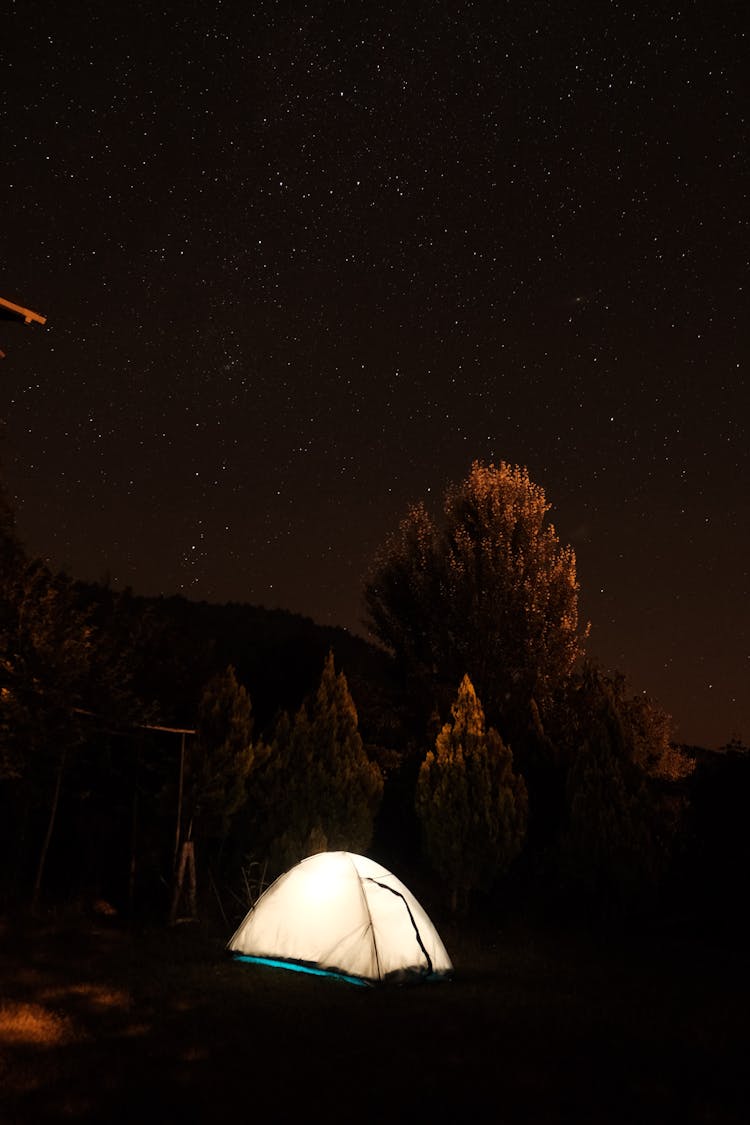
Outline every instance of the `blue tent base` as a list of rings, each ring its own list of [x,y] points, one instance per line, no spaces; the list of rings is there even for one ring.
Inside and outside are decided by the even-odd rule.
[[[234,960],[255,964],[259,964],[305,974],[331,978],[343,981],[347,983],[362,987],[372,987],[374,982],[333,970],[321,969],[317,967],[299,962],[295,962],[263,957],[235,954]]]
[[[380,982],[357,977],[335,969],[322,969],[315,965],[303,962],[233,953],[232,959],[252,964],[259,964],[305,974],[331,978],[362,987],[377,987],[385,985],[407,985],[451,980],[454,973],[430,973],[423,970],[401,970],[389,974]]]

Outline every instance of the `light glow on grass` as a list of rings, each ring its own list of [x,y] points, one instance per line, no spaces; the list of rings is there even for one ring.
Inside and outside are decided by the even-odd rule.
[[[49,987],[41,992],[41,999],[55,1002],[66,1001],[83,1002],[93,1011],[115,1008],[127,1009],[131,1001],[129,994],[123,990],[97,984],[84,982],[79,982],[71,985]]]
[[[72,1041],[75,1037],[73,1025],[69,1019],[38,1004],[21,1002],[0,1004],[0,1043],[7,1045],[26,1045],[44,1047],[55,1047]]]

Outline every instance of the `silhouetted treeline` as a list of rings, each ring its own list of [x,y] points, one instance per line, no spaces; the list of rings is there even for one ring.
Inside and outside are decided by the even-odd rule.
[[[173,878],[181,737],[154,727],[195,728],[202,691],[211,677],[231,665],[251,698],[256,742],[269,741],[280,712],[294,713],[315,688],[328,652],[345,672],[357,708],[361,738],[384,774],[385,788],[377,819],[374,845],[388,861],[413,869],[423,862],[414,805],[418,768],[430,743],[409,709],[408,690],[390,657],[361,638],[290,613],[251,606],[193,603],[183,598],[146,598],[100,586],[77,584],[72,590],[77,611],[97,634],[96,652],[115,666],[128,665],[115,688],[94,669],[65,769],[44,878],[45,901],[108,899],[120,911],[165,913]],[[610,848],[622,894],[652,878],[656,862],[669,866],[659,874],[660,901],[677,915],[725,930],[742,924],[740,873],[746,868],[749,846],[744,817],[750,790],[750,755],[740,744],[716,754],[691,747],[687,755],[697,761],[693,775],[683,779],[652,778],[650,791],[615,807],[623,788],[622,730],[609,696],[590,685],[583,709],[588,730],[576,732],[569,716],[568,745],[557,730],[551,737],[530,728],[527,741],[513,749],[530,785],[530,814],[542,823],[533,830],[525,854],[499,893],[528,902],[529,893],[564,913],[586,912],[583,904],[604,894],[611,870],[590,867],[592,850]],[[56,778],[53,762],[36,758],[18,777],[7,769],[0,785],[3,854],[2,889],[5,902],[24,900],[34,883]],[[228,838],[219,851],[236,866],[251,857],[251,842],[239,828],[239,848]],[[665,860],[662,819],[669,806],[680,806],[678,833]],[[586,809],[606,804],[611,831],[603,837]],[[573,749],[579,737],[592,747],[590,758],[576,758]],[[211,879],[229,878],[220,859]],[[250,804],[237,824],[252,820]],[[477,905],[493,905],[486,895]]]
[[[230,667],[252,700],[254,742],[260,753],[264,737],[270,742],[280,716],[294,715],[317,687],[327,655],[333,652],[355,699],[359,734],[374,761],[393,743],[395,690],[387,657],[363,639],[289,612],[245,605],[194,603],[180,597],[146,598],[100,585],[75,583],[26,558],[21,549],[9,552],[3,591],[3,702],[0,769],[0,845],[4,859],[0,875],[0,894],[5,901],[22,901],[33,892],[49,901],[107,898],[121,910],[162,910],[169,897],[177,848],[180,763],[200,741],[199,734],[179,735],[199,728],[201,700],[207,683]],[[245,857],[228,837],[212,852],[241,862]],[[238,845],[253,847],[241,825],[237,829]],[[186,820],[180,835],[193,830]]]
[[[430,659],[422,652],[416,677],[410,647],[431,602],[418,605],[401,650],[390,653],[342,629],[324,627],[294,613],[241,604],[215,605],[178,597],[148,598],[102,585],[77,583],[27,556],[17,537],[11,509],[0,496],[0,905],[107,901],[121,914],[162,918],[177,914],[184,880],[194,909],[239,910],[260,870],[324,846],[365,846],[387,865],[431,882],[436,897],[479,911],[516,907],[576,919],[620,921],[658,915],[726,935],[744,933],[744,880],[749,848],[744,816],[750,794],[750,751],[738,742],[717,753],[674,745],[669,717],[644,696],[629,697],[624,681],[585,663],[531,688],[531,675],[496,680],[483,671],[498,728],[478,722],[483,706],[468,675],[453,688],[454,702],[432,672],[462,621],[432,622]],[[409,616],[409,589],[396,584],[393,611]],[[531,486],[526,477],[513,477],[509,506]],[[480,498],[494,495],[494,469],[482,472]],[[386,579],[377,591],[382,614],[391,612]],[[397,554],[383,573],[401,575]],[[517,681],[523,689],[511,705],[506,698]],[[503,505],[492,507],[492,520],[505,519]],[[514,606],[514,637],[524,614]],[[450,570],[456,589],[465,567]]]
[[[696,758],[696,768],[688,787],[688,813],[681,851],[676,864],[673,896],[681,911],[706,934],[746,942],[748,934],[745,876],[750,867],[750,836],[747,817],[750,804],[750,749],[736,739],[717,752],[695,747],[690,751]]]

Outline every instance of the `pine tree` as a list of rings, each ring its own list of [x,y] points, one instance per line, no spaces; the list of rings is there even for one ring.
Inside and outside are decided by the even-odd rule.
[[[259,816],[273,868],[286,868],[314,851],[339,849],[365,852],[371,843],[375,816],[382,796],[383,780],[378,766],[367,758],[358,729],[358,717],[344,673],[336,673],[333,654],[328,653],[317,692],[298,710],[293,725],[284,714],[278,723],[263,766],[252,782],[253,796],[262,811]]]
[[[187,917],[194,918],[197,910],[197,883],[195,842],[200,841],[206,849],[217,842],[220,853],[234,817],[247,799],[247,782],[254,756],[252,740],[253,724],[251,701],[246,689],[237,680],[234,668],[230,667],[212,677],[204,688],[199,704],[196,736],[189,747],[185,763],[183,807],[180,811],[180,823],[186,825],[185,835],[178,841],[177,860],[170,912],[171,923],[176,922],[183,896],[187,898]]]
[[[452,709],[453,721],[444,725],[438,735],[434,751],[428,752],[419,772],[416,797],[417,814],[421,825],[426,853],[434,868],[448,883],[452,910],[466,909],[471,891],[476,888],[489,889],[496,878],[507,870],[520,851],[525,834],[527,815],[527,798],[524,779],[514,773],[512,753],[494,728],[486,729],[484,713],[469,676],[465,674]]]
[[[199,705],[196,735],[188,756],[186,783],[186,802],[188,818],[193,820],[197,834],[205,837],[220,838],[226,835],[233,817],[245,802],[247,795],[246,783],[253,761],[253,721],[251,700],[245,687],[238,682],[234,668],[230,665],[226,670],[215,675],[205,686]]]

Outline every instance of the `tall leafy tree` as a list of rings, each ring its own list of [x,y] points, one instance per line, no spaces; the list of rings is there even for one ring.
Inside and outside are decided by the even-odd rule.
[[[61,573],[53,573],[41,559],[29,559],[17,536],[13,509],[0,483],[0,784],[0,824],[7,837],[0,845],[11,860],[5,868],[15,874],[14,894],[33,878],[34,898],[38,899],[49,860],[59,851],[67,857],[66,869],[80,871],[83,865],[69,860],[72,841],[86,839],[87,854],[97,853],[96,868],[101,870],[102,836],[93,848],[84,825],[106,820],[108,847],[117,848],[116,834],[123,826],[109,803],[121,792],[124,775],[130,783],[129,758],[121,738],[113,745],[111,731],[128,729],[146,717],[130,686],[134,629],[133,620],[114,630],[115,613],[101,615],[80,586]],[[76,815],[62,819],[60,812],[74,810]]]
[[[16,814],[23,819],[43,811],[44,828],[34,884],[34,901],[38,898],[58,811],[63,779],[72,754],[85,740],[87,723],[85,716],[93,673],[94,635],[85,613],[78,606],[72,582],[64,574],[52,574],[41,561],[22,561],[5,580],[3,594],[3,625],[0,640],[0,735],[3,744],[3,773],[16,782],[15,794]]]
[[[358,728],[358,716],[344,673],[336,672],[333,654],[328,653],[317,692],[301,706],[292,724],[286,714],[282,714],[264,761],[251,782],[252,795],[260,810],[261,844],[268,849],[273,868],[285,868],[311,853],[328,848],[364,852],[369,847],[374,829],[374,819],[382,796],[383,780],[379,767],[367,757]]]
[[[506,871],[521,849],[526,830],[527,796],[523,778],[514,773],[512,753],[494,728],[486,728],[484,713],[469,676],[465,674],[452,707],[452,721],[443,726],[437,738],[434,751],[428,752],[419,772],[416,796],[417,814],[421,825],[426,853],[433,866],[449,886],[451,906],[454,911],[466,909],[471,890],[489,888],[497,877]]]
[[[575,713],[569,727],[567,753],[569,759],[565,797],[566,808],[560,855],[568,888],[581,894],[593,910],[618,913],[649,902],[667,870],[675,838],[685,812],[684,799],[673,792],[673,786],[687,777],[692,764],[675,749],[671,751],[667,740],[668,718],[648,700],[627,698],[622,678],[610,678],[588,667],[579,678],[575,690]]]
[[[468,672],[493,722],[507,732],[527,722],[531,700],[542,706],[560,682],[570,675],[582,651],[587,630],[579,625],[575,552],[561,544],[553,525],[547,519],[550,508],[543,489],[530,480],[528,469],[502,462],[498,465],[475,462],[467,478],[447,489],[439,518],[434,519],[422,503],[413,506],[377,557],[365,589],[366,616],[372,632],[393,653],[408,674],[428,692],[434,706],[444,704],[448,688]]]

